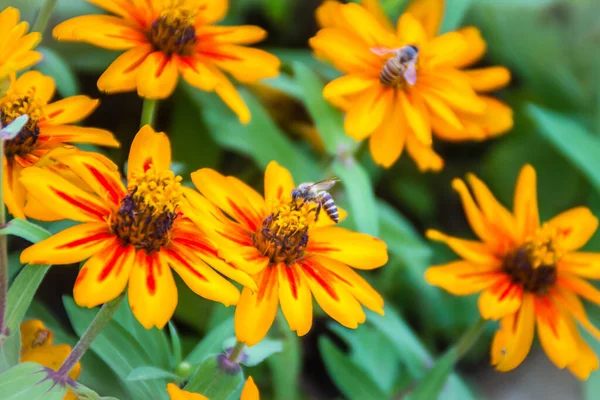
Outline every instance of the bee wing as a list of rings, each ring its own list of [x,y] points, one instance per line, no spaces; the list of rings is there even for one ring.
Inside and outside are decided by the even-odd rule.
[[[391,53],[395,53],[398,49],[394,49],[388,48],[384,46],[378,46],[370,48],[370,51],[379,56],[384,56]]]
[[[321,191],[326,191],[335,185],[336,182],[341,181],[336,177],[333,178],[314,183],[311,187],[312,190]]]
[[[404,77],[407,83],[412,86],[416,84],[417,77],[417,73],[415,65],[415,62],[410,62],[407,67],[405,72],[404,73]]]

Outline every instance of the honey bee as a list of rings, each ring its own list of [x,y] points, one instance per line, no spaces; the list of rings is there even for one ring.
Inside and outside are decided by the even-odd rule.
[[[398,78],[403,78],[410,86],[415,85],[417,77],[416,64],[419,53],[418,46],[410,45],[395,49],[380,46],[369,49],[376,55],[383,56],[390,54],[394,54],[394,57],[388,59],[385,64],[380,74],[380,83],[387,85],[394,85]]]
[[[327,191],[339,181],[336,177],[329,179],[314,183],[310,182],[302,183],[292,191],[292,199],[295,201],[299,199],[303,199],[303,204],[307,202],[312,202],[317,204],[315,219],[317,221],[322,207],[328,216],[337,224],[339,221],[339,216],[338,209],[331,195]]]

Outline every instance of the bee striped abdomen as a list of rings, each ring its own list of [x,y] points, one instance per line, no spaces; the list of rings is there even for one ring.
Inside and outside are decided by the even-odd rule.
[[[332,197],[329,193],[326,193],[322,195],[322,206],[326,213],[335,223],[339,223],[339,216],[338,209]]]
[[[404,71],[403,66],[394,58],[390,58],[385,64],[380,74],[380,83],[387,85],[393,85],[398,78],[401,77]]]

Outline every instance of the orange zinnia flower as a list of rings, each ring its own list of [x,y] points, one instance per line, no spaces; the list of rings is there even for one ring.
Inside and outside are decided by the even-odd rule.
[[[503,67],[463,70],[484,56],[486,45],[477,28],[471,27],[436,36],[442,18],[443,0],[414,0],[405,13],[399,18],[397,28],[393,27],[376,1],[362,1],[365,6],[327,1],[317,10],[317,17],[322,28],[310,41],[316,55],[329,61],[346,75],[332,81],[324,88],[323,96],[346,112],[345,127],[346,133],[358,141],[369,137],[370,150],[375,163],[389,168],[400,156],[405,148],[421,170],[441,170],[444,162],[432,148],[432,133],[443,139],[452,141],[482,140],[508,131],[513,125],[512,110],[498,100],[476,93],[496,90],[506,85],[510,78],[509,71]],[[399,56],[396,49],[402,49],[403,67],[396,61]]]
[[[70,125],[84,119],[97,108],[99,101],[83,95],[74,96],[50,103],[55,91],[54,79],[35,71],[23,73],[18,79],[11,78],[12,82],[5,96],[0,99],[0,119],[3,127],[20,116],[27,114],[29,118],[28,122],[17,136],[4,142],[4,201],[10,213],[18,218],[25,218],[23,210],[27,191],[18,180],[23,169],[36,164],[40,158],[53,149],[71,143],[86,143],[114,147],[120,147],[119,143],[108,130]]]
[[[355,328],[366,319],[361,304],[374,311],[383,314],[383,298],[351,268],[370,269],[380,267],[388,261],[386,243],[371,236],[332,226],[332,222],[323,210],[315,223],[315,203],[292,199],[293,179],[289,171],[272,161],[265,171],[265,198],[234,177],[226,177],[210,169],[203,169],[192,173],[192,180],[204,198],[191,190],[185,193],[193,209],[187,214],[219,244],[219,255],[236,267],[251,273],[259,286],[258,291],[243,289],[235,314],[235,328],[237,339],[251,346],[257,343],[266,335],[274,320],[279,302],[291,329],[304,336],[310,329],[312,324],[312,294],[324,311],[346,327]],[[211,207],[206,198],[217,207]]]
[[[53,345],[53,333],[45,327],[42,321],[38,320],[27,320],[20,325],[21,342],[20,359],[20,363],[29,362],[34,362],[51,369],[57,372],[72,350],[70,346],[65,344]],[[71,370],[68,375],[71,379],[75,380],[79,377],[81,369],[80,363],[77,363]],[[77,396],[72,392],[69,389],[63,400],[76,400]]]
[[[63,218],[82,222],[28,248],[21,255],[21,261],[36,264],[69,264],[87,260],[82,267],[74,287],[74,298],[78,305],[92,307],[110,301],[122,293],[128,283],[128,298],[133,313],[144,327],[163,327],[172,316],[177,304],[177,291],[171,269],[175,270],[189,287],[200,296],[229,305],[236,304],[239,297],[239,290],[215,271],[216,270],[250,287],[257,287],[250,277],[220,260],[213,245],[181,211],[181,205],[184,201],[179,177],[170,170],[171,153],[169,139],[163,132],[155,133],[150,126],[144,126],[135,137],[130,150],[128,165],[128,183],[125,187],[115,165],[109,166],[96,158],[74,153],[61,155],[60,162],[89,187],[85,190],[57,174],[38,167],[32,167],[23,171],[21,181],[35,200],[48,208],[47,220],[58,214]]]
[[[29,25],[26,21],[20,22],[20,11],[13,7],[8,7],[0,13],[0,81],[4,79],[13,73],[31,66],[41,60],[42,54],[32,49],[41,41],[41,34],[37,32],[26,34]]]
[[[171,400],[209,400],[208,398],[201,394],[180,389],[178,386],[170,382],[167,386],[167,391]],[[259,400],[260,398],[258,389],[255,384],[253,378],[249,376],[243,388],[240,400]]]
[[[586,207],[579,207],[563,212],[546,223],[540,224],[538,213],[535,170],[527,164],[522,170],[516,185],[513,214],[498,203],[484,183],[472,175],[467,176],[476,200],[474,200],[463,180],[455,179],[452,187],[459,193],[469,223],[481,242],[456,238],[431,230],[427,234],[430,239],[444,242],[464,260],[429,268],[425,275],[428,282],[441,287],[456,295],[467,295],[482,291],[479,297],[479,310],[484,319],[501,320],[501,328],[495,335],[491,351],[492,364],[500,371],[508,371],[518,366],[527,355],[533,341],[535,324],[542,346],[550,359],[560,368],[566,367],[580,379],[586,379],[592,371],[598,369],[598,359],[589,345],[584,342],[577,329],[576,321],[600,340],[600,331],[590,323],[578,295],[600,304],[600,292],[582,278],[600,279],[600,253],[575,252],[591,238],[597,228],[599,222]]]
[[[111,64],[98,81],[98,89],[110,93],[137,90],[139,95],[146,98],[166,98],[172,93],[177,83],[179,74],[191,85],[207,91],[214,90],[239,117],[244,124],[250,120],[250,113],[243,100],[221,69],[227,72],[240,82],[249,83],[277,75],[280,63],[276,57],[264,51],[241,46],[258,42],[265,38],[267,32],[256,26],[223,27],[211,25],[224,18],[228,7],[228,0],[149,0],[144,2],[123,0],[88,0],[92,3],[118,16],[95,15],[81,16],[65,21],[54,29],[53,34],[58,40],[83,41],[111,50],[128,50]]]

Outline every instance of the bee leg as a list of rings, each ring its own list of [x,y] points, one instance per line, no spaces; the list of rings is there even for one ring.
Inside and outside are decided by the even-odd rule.
[[[322,204],[319,200],[318,203],[316,210],[315,217],[315,222],[319,221],[318,220],[319,215],[322,207]]]

